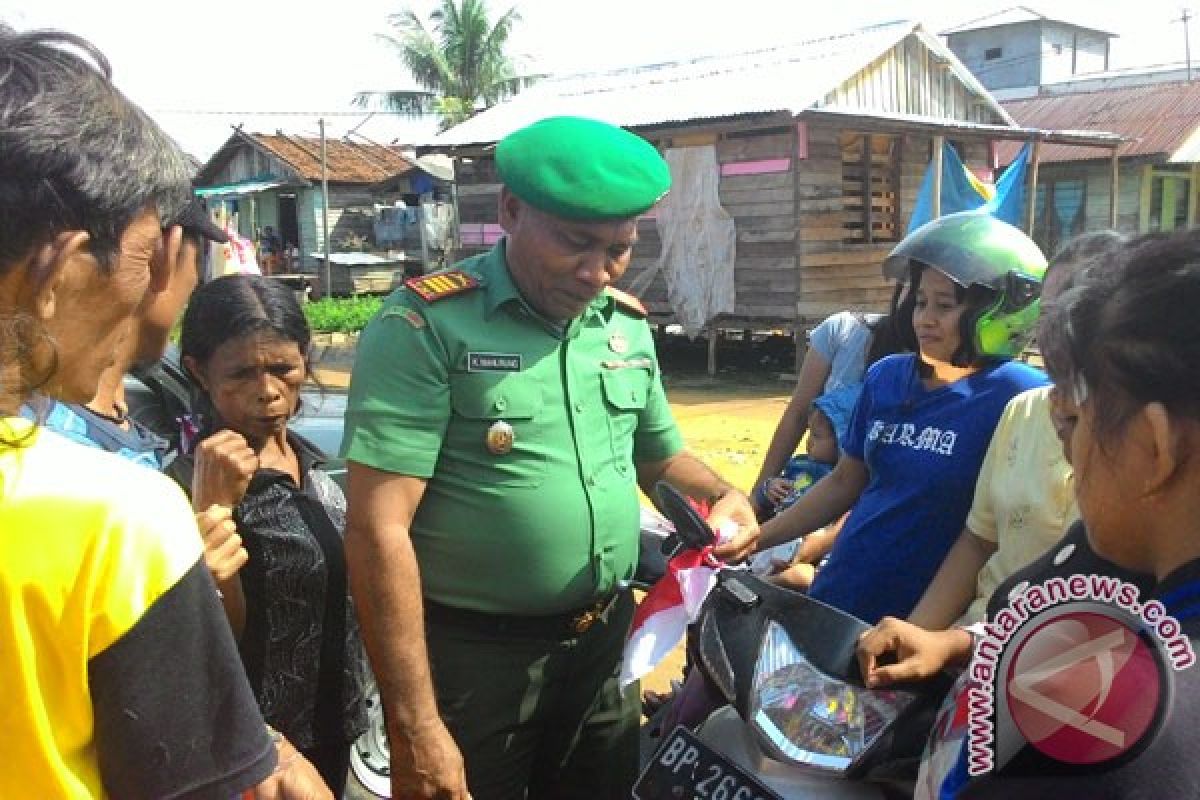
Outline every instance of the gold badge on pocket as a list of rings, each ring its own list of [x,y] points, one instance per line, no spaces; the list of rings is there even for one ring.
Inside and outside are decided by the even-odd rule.
[[[508,453],[512,450],[515,434],[513,427],[504,420],[497,420],[488,428],[486,436],[486,446],[490,453],[497,455],[503,455]]]
[[[623,354],[627,352],[629,348],[629,342],[625,335],[619,332],[615,332],[610,337],[608,342],[610,350],[617,354]]]

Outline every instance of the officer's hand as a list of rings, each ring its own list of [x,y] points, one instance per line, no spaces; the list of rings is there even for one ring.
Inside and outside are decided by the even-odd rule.
[[[259,464],[258,456],[241,435],[230,430],[221,430],[200,443],[196,449],[192,491],[193,509],[203,510],[215,505],[233,508],[241,501]]]
[[[234,577],[249,558],[232,518],[232,511],[227,507],[214,505],[195,515],[204,545],[204,561],[215,581],[220,584]]]
[[[868,687],[878,687],[902,681],[920,680],[933,676],[949,664],[970,658],[973,643],[969,633],[959,627],[943,631],[929,631],[905,621],[886,616],[880,623],[860,637],[857,649],[861,672]]]
[[[727,492],[713,505],[708,517],[709,524],[715,532],[731,522],[737,525],[737,532],[730,540],[717,546],[714,551],[716,556],[728,563],[737,563],[746,559],[755,551],[759,536],[759,527],[753,507],[746,495],[734,488]]]
[[[277,745],[279,761],[275,772],[255,788],[252,797],[256,800],[334,800],[332,792],[326,785],[313,765],[298,752],[285,737]]]
[[[416,730],[402,731],[389,729],[388,738],[391,754],[390,762],[392,798],[398,800],[469,800],[463,758],[454,740],[440,719],[434,719]]]

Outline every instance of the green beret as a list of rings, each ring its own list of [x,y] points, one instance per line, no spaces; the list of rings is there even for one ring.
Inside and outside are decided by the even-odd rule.
[[[591,119],[564,116],[547,118],[512,133],[498,143],[494,154],[499,177],[512,193],[525,202],[552,215],[572,220],[597,220],[630,218],[645,212],[667,193],[671,182],[669,167],[650,142],[624,129]]]

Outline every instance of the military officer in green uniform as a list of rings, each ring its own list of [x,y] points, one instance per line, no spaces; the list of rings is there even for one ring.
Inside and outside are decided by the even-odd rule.
[[[561,117],[542,120],[503,139],[495,152],[502,183],[498,214],[507,235],[489,252],[449,270],[415,279],[391,296],[360,338],[346,418],[345,454],[349,462],[349,516],[345,541],[353,591],[387,718],[394,797],[431,797],[518,798],[626,798],[636,771],[639,700],[636,686],[621,692],[616,678],[635,601],[619,586],[632,575],[638,551],[639,486],[648,489],[661,479],[713,505],[713,520],[732,519],[740,529],[717,553],[738,560],[753,550],[758,532],[748,500],[684,450],[664,394],[650,330],[640,302],[609,287],[626,271],[637,235],[637,218],[669,190],[669,169],[652,145],[631,133],[590,119]]]

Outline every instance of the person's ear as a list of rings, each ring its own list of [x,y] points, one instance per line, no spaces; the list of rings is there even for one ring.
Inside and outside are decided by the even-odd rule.
[[[1185,432],[1162,403],[1154,402],[1146,405],[1139,413],[1139,423],[1133,433],[1133,439],[1143,451],[1144,464],[1142,469],[1144,494],[1148,496],[1159,494],[1168,489],[1180,474],[1185,458]]]
[[[168,289],[171,279],[179,265],[180,254],[182,249],[183,233],[182,227],[178,225],[173,225],[168,228],[164,229],[161,243],[150,263],[150,278],[147,290],[148,295],[163,293]]]
[[[84,231],[64,231],[55,236],[51,241],[39,247],[33,257],[32,269],[27,271],[28,278],[26,289],[31,295],[30,307],[39,321],[47,322],[55,316],[62,293],[77,277],[81,270],[94,270],[98,268],[97,261],[90,248],[90,235]]]
[[[506,187],[502,186],[498,201],[498,218],[500,226],[509,234],[514,231],[523,209],[521,200]]]

